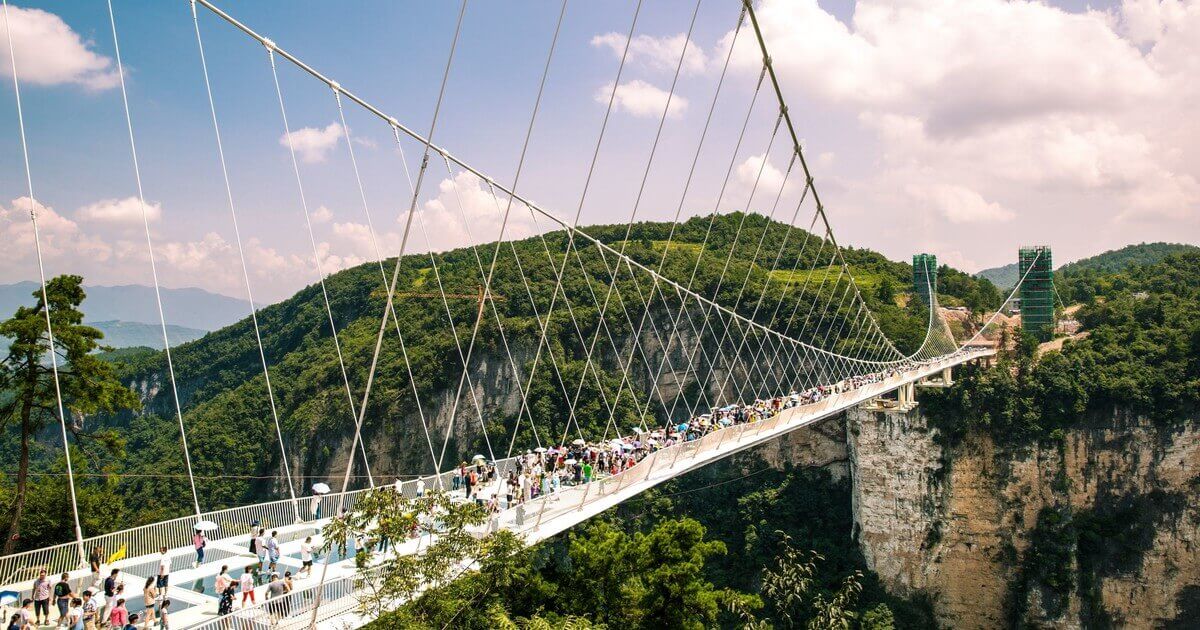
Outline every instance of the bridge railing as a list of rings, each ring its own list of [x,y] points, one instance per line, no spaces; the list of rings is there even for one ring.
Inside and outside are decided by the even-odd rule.
[[[324,621],[353,611],[360,606],[360,596],[381,578],[385,567],[381,566],[361,570],[352,575],[327,580],[322,584],[314,584],[302,586],[280,597],[263,601],[253,605],[190,627],[190,630],[283,630],[306,628],[311,623],[313,610],[317,605],[317,593],[321,594],[317,622]]]
[[[253,522],[269,530],[334,516],[342,506],[350,510],[367,489],[298,498],[294,502],[290,499],[204,512],[199,519],[215,522],[219,528],[205,533],[211,541],[217,541],[249,534]],[[112,567],[123,567],[131,559],[160,552],[161,547],[166,546],[173,555],[187,555],[197,517],[190,515],[166,521],[158,522],[86,538],[82,541],[86,555],[99,546],[105,561],[113,553],[125,547],[124,560],[113,563]],[[52,576],[83,569],[77,543],[71,542],[17,553],[0,557],[0,584],[7,585],[34,580],[42,568]],[[440,487],[451,490],[456,470],[452,469],[439,475],[421,477],[428,492]],[[417,496],[418,479],[401,482],[401,493],[410,498]],[[498,474],[504,474],[516,463],[516,457],[497,461]],[[283,543],[308,534],[300,530],[292,532],[283,531],[278,539]]]

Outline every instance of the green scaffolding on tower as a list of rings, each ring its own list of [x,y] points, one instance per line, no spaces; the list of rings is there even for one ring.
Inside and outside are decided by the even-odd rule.
[[[1031,333],[1041,341],[1048,341],[1053,335],[1055,324],[1055,297],[1052,257],[1050,246],[1026,246],[1019,249],[1019,278],[1024,278],[1020,291],[1022,326],[1025,332]]]
[[[929,293],[931,289],[936,293],[937,286],[938,268],[936,255],[922,253],[914,255],[912,260],[913,278],[913,295],[920,300],[920,304],[928,306],[931,302]]]

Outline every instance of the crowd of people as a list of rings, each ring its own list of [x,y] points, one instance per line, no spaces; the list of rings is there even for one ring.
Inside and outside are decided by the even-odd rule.
[[[516,458],[514,465],[501,467],[480,455],[471,463],[461,462],[451,479],[451,491],[464,493],[467,499],[477,501],[493,513],[545,496],[553,497],[563,488],[587,483],[601,477],[612,476],[632,467],[656,451],[678,444],[699,439],[714,431],[737,425],[758,422],[773,416],[788,408],[816,403],[831,396],[856,390],[864,386],[880,382],[917,367],[917,362],[901,362],[884,370],[847,377],[833,384],[816,386],[774,398],[757,400],[748,404],[731,404],[657,430],[639,430],[625,436],[599,442],[590,442],[581,438],[566,444],[533,449]]]
[[[58,582],[52,582],[45,570],[40,571],[32,586],[31,597],[24,599],[20,608],[10,616],[8,630],[27,630],[46,627],[64,628],[68,630],[98,630],[102,628],[114,630],[146,630],[153,624],[162,629],[169,629],[169,616],[170,600],[161,597],[154,577],[147,578],[143,594],[146,604],[146,611],[141,614],[129,612],[121,570],[115,568],[102,580],[94,580],[91,586],[78,592],[72,584],[68,573],[62,573]],[[51,602],[58,611],[57,620],[51,620]]]

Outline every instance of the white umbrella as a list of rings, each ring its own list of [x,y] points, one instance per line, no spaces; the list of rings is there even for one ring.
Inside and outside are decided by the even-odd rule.
[[[625,450],[633,450],[634,448],[632,444],[624,443],[626,444],[622,444],[622,449]]]
[[[330,492],[331,488],[325,483],[317,483],[312,486],[313,492],[317,494],[326,494]]]
[[[486,460],[485,456],[481,454],[476,454],[472,459],[472,461]]]
[[[624,443],[622,439],[619,438],[615,438],[610,441],[610,445],[616,446],[620,446]]]
[[[567,465],[574,465],[577,461],[573,458],[567,458],[564,463]]]
[[[572,442],[572,445],[579,446],[583,446],[586,442],[582,439],[577,439]]]
[[[544,453],[548,450],[544,447],[537,447],[534,452],[540,453]]]
[[[194,524],[193,529],[203,531],[210,531],[218,529],[220,527],[217,523],[207,520],[200,520]]]

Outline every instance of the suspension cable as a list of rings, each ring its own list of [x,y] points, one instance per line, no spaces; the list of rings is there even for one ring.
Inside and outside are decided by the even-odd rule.
[[[88,563],[84,547],[74,480],[74,473],[67,433],[65,408],[62,395],[55,340],[50,309],[37,214],[23,113],[18,74],[7,0],[3,0],[5,27],[8,42],[23,160],[29,197],[29,210],[33,233],[40,277],[40,284],[49,345],[48,350],[51,365],[67,470],[69,494],[71,501],[74,530],[81,567]]]
[[[351,420],[356,419],[356,402],[351,387],[326,284],[326,277],[321,260],[321,255],[316,240],[306,195],[299,167],[277,70],[273,43],[267,40],[266,48],[280,110],[294,175],[296,181],[299,199],[311,248],[315,269],[330,330],[330,334],[338,361],[339,368],[348,402]],[[371,473],[364,443],[359,443],[358,448],[361,454],[368,481],[373,488],[374,479]],[[353,468],[354,450],[353,447],[347,459],[347,468]]]
[[[265,386],[268,396],[270,410],[279,446],[281,458],[290,499],[296,521],[301,520],[296,494],[281,428],[267,361],[263,344],[241,236],[239,223],[230,180],[207,64],[205,51],[193,4],[193,19],[206,92],[210,109],[217,149],[243,277],[250,311],[250,316],[264,377]],[[107,0],[111,14],[111,0]],[[114,22],[114,42],[116,38]]]
[[[365,417],[376,372],[402,262],[406,248],[423,181],[427,171],[432,139],[436,128],[460,35],[467,6],[467,0],[462,0],[456,21],[456,25],[430,125],[430,130],[424,148],[424,154],[414,189],[401,242],[386,297],[386,302],[377,336],[361,406],[356,421],[354,440],[355,444],[361,439],[361,426]],[[312,615],[311,630],[315,630],[323,591],[322,587],[327,576],[330,557],[327,553]],[[339,502],[341,510],[345,508],[345,492],[349,484],[351,467],[347,467],[342,486],[342,493]],[[405,345],[401,339],[401,348],[405,364],[412,373]],[[442,488],[441,475],[436,475],[437,483]],[[331,86],[337,86],[335,81]]]

